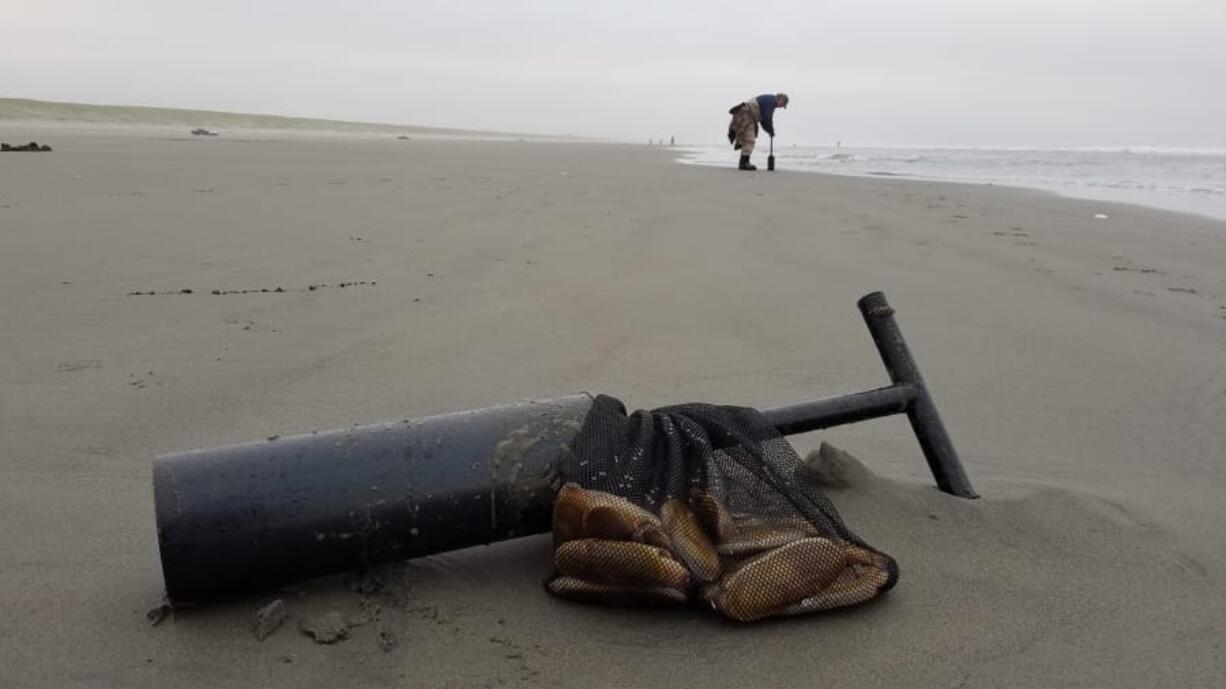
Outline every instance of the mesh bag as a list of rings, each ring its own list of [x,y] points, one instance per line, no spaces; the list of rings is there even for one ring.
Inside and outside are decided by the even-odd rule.
[[[618,399],[598,395],[562,468],[564,483],[556,498],[553,520],[555,574],[546,582],[549,592],[571,600],[624,605],[661,605],[699,602],[734,620],[749,621],[773,616],[800,614],[858,604],[892,588],[899,576],[896,560],[864,543],[843,522],[832,503],[817,487],[792,447],[758,411],[741,407],[689,404],[627,414]]]

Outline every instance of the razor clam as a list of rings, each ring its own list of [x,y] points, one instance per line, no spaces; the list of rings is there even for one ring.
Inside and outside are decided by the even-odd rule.
[[[780,609],[816,595],[832,583],[847,566],[847,553],[842,544],[821,537],[811,537],[793,541],[744,561],[703,592],[711,605],[726,616],[741,621],[751,621],[777,613]]]
[[[685,592],[681,590],[667,587],[629,587],[595,583],[570,577],[556,577],[547,584],[547,589],[552,593],[561,597],[581,602],[620,605],[637,605],[648,606],[685,603],[687,599]]]
[[[880,556],[856,546],[847,546],[848,564],[828,586],[818,593],[779,610],[779,615],[796,615],[858,604],[876,597],[888,581],[889,575]]]
[[[585,538],[598,538],[616,541],[630,541],[650,544],[667,550],[671,547],[659,520],[655,515],[624,498],[605,492],[585,489],[574,483],[567,483],[559,491],[554,504],[553,529],[555,548],[570,540]]]
[[[690,508],[714,543],[719,544],[731,539],[735,536],[736,526],[731,516],[720,500],[710,493],[698,488],[691,488],[689,495]]]
[[[660,548],[640,543],[594,539],[579,539],[566,542],[555,550],[555,567],[565,575],[590,583],[617,586],[642,587],[660,587],[684,589],[688,586],[689,576],[685,567]]]
[[[719,555],[734,557],[744,557],[776,548],[801,539],[818,536],[817,530],[807,521],[799,517],[775,518],[763,518],[753,517],[736,520],[736,531],[732,537],[721,541],[718,546]]]
[[[697,518],[691,511],[685,501],[676,498],[666,501],[661,507],[660,514],[663,526],[677,556],[688,568],[695,578],[703,582],[709,582],[718,578],[722,572],[722,568],[718,552]]]

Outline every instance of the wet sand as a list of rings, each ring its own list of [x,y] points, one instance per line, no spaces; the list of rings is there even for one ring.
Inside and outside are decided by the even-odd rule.
[[[1197,217],[1011,189],[676,165],[666,150],[614,145],[255,133],[204,138],[161,130],[38,129],[3,126],[3,141],[49,143],[55,153],[0,153],[0,687],[447,686],[1213,686],[1223,677],[1226,445],[1226,224]],[[383,589],[368,594],[341,577],[170,616],[154,628],[144,616],[162,597],[149,465],[156,454],[585,391],[616,395],[635,408],[687,401],[773,406],[888,384],[854,301],[875,289],[886,292],[982,500],[965,502],[936,492],[909,427],[900,416],[792,438],[802,455],[826,440],[860,457],[876,478],[832,495],[853,529],[900,560],[903,578],[885,598],[857,609],[789,621],[736,626],[702,610],[632,611],[577,606],[548,597],[549,542],[538,536],[382,568]],[[298,627],[334,611],[355,624],[337,644],[319,645]],[[262,642],[251,633],[257,611],[278,596],[285,600],[286,621]]]

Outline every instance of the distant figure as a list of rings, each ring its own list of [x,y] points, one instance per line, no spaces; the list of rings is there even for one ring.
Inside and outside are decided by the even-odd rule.
[[[669,145],[670,147],[675,146],[675,138],[674,136],[670,136]]]
[[[728,132],[728,138],[734,149],[741,151],[738,170],[757,170],[750,162],[758,132],[759,123],[773,139],[775,132],[773,121],[773,113],[777,107],[786,109],[790,98],[784,93],[765,94],[739,104],[728,110],[732,117]]]

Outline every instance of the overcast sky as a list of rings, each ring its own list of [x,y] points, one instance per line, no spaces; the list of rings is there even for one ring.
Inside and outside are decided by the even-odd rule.
[[[585,135],[638,141],[675,135],[679,142],[716,143],[726,128],[728,107],[755,94],[783,90],[792,96],[791,107],[776,117],[781,143],[818,144],[1103,146],[1134,145],[1226,147],[1226,0],[812,0],[792,2],[483,1],[152,0],[0,0],[0,97],[212,109],[455,127]]]

